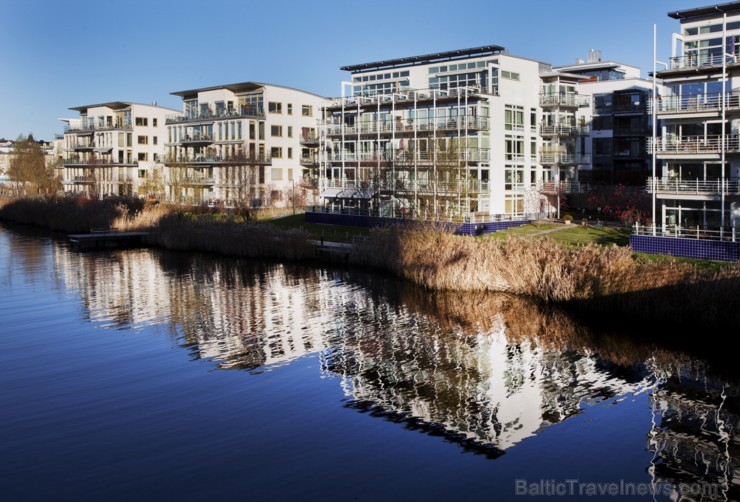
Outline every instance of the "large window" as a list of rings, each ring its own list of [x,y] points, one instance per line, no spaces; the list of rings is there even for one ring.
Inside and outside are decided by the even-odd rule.
[[[282,158],[282,148],[280,147],[272,147],[271,150],[271,157],[274,159],[278,159]]]
[[[283,133],[283,129],[282,126],[276,125],[272,125],[270,129],[271,129],[271,137],[282,137]]]
[[[268,102],[268,112],[270,113],[281,114],[282,112],[282,103],[278,102]]]
[[[141,145],[145,145],[148,144],[148,137],[146,136],[137,136],[137,144]]]
[[[145,117],[136,117],[135,120],[135,125],[138,126],[148,126],[148,119]]]
[[[311,105],[302,105],[302,116],[305,116],[309,117],[313,116],[313,110]]]
[[[505,105],[505,130],[510,131],[524,131],[523,107],[519,106],[511,105]]]

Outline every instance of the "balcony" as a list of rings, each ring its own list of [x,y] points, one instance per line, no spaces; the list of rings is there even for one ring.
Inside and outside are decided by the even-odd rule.
[[[590,189],[590,185],[587,183],[583,183],[572,181],[549,181],[545,182],[537,182],[536,189],[541,192],[551,194],[566,193],[587,193]]]
[[[189,165],[251,165],[270,164],[271,160],[270,156],[264,155],[238,155],[229,157],[225,157],[210,155],[198,155],[189,156],[167,156],[164,162],[166,166]]]
[[[544,137],[563,137],[581,135],[589,135],[589,126],[580,126],[560,124],[551,125],[541,124],[540,123],[539,130],[540,135]]]
[[[334,98],[331,105],[326,109],[334,111],[338,111],[344,108],[377,108],[379,102],[382,107],[389,107],[394,103],[398,104],[403,103],[408,104],[422,102],[446,102],[459,100],[464,101],[466,97],[470,100],[477,98],[480,94],[484,92],[479,86],[469,86],[464,88],[456,88],[448,90],[433,89],[413,90],[409,89],[393,93],[372,93],[362,96],[353,96],[342,98]],[[497,90],[494,90],[494,95],[497,95]]]
[[[111,159],[90,158],[86,158],[78,156],[71,156],[62,160],[62,165],[66,167],[86,166],[87,167],[127,167],[138,166],[138,161],[133,161],[126,162],[124,161],[115,161]]]
[[[613,132],[613,137],[639,137],[643,138],[648,135],[650,131],[647,127],[643,126],[636,127],[614,127]]]
[[[681,114],[704,113],[716,114],[722,109],[724,96],[725,105],[726,110],[740,110],[740,91],[733,91],[726,93],[693,94],[680,96],[663,96],[659,99],[658,110],[658,115],[667,114]]]
[[[719,195],[723,193],[726,195],[740,195],[740,181],[736,178],[729,178],[709,180],[702,180],[698,179],[690,180],[667,177],[661,177],[655,178],[649,177],[645,186],[648,193],[656,193],[682,195]]]
[[[213,142],[215,140],[211,134],[195,134],[191,135],[187,135],[180,139],[178,143],[183,145],[188,144],[208,144]]]
[[[215,111],[208,110],[200,112],[190,113],[186,115],[182,114],[174,114],[166,116],[166,124],[175,124],[191,122],[212,122],[216,120],[232,118],[245,118],[264,119],[265,115],[263,109],[254,107],[244,106],[237,109],[227,109]]]
[[[309,155],[307,156],[302,156],[299,161],[300,165],[307,167],[314,167],[319,165],[318,155]]]
[[[670,58],[670,67],[665,71],[702,68],[704,67],[709,68],[723,65],[723,54],[698,54],[695,53],[682,56]],[[724,62],[729,65],[737,63],[735,56],[724,56]]]
[[[65,134],[69,133],[82,134],[91,134],[96,131],[111,130],[116,129],[131,130],[133,126],[129,123],[125,124],[122,122],[116,122],[114,123],[100,124],[96,125],[92,124],[75,126],[67,125],[64,129]]]
[[[300,136],[299,139],[300,144],[307,147],[318,146],[320,140],[318,134],[306,134]]]
[[[490,182],[476,179],[462,179],[457,181],[441,182],[425,179],[414,180],[410,179],[381,179],[373,181],[333,178],[324,178],[319,180],[321,189],[332,188],[342,188],[346,189],[361,188],[369,188],[383,191],[429,193],[430,194],[435,192],[439,195],[451,194],[456,195],[460,194],[485,193],[490,192]]]
[[[454,165],[458,163],[471,162],[482,162],[490,160],[490,149],[483,149],[471,148],[466,151],[464,150],[457,152],[438,152],[422,151],[399,150],[383,152],[329,152],[326,159],[330,162],[348,162],[389,163],[393,162],[400,163],[407,165],[412,165],[416,162],[422,164],[432,164],[436,162],[437,164]]]
[[[91,184],[95,183],[95,178],[91,176],[74,176],[65,183],[70,184]]]
[[[177,180],[172,182],[172,184],[178,184],[182,186],[213,186],[215,182],[214,178],[204,176],[192,175],[190,176],[186,176]]]
[[[547,165],[561,164],[564,165],[583,165],[590,164],[590,155],[586,154],[575,154],[545,151],[540,153],[540,164]]]
[[[345,136],[368,134],[428,134],[437,131],[467,131],[488,130],[490,120],[486,117],[468,117],[466,118],[409,119],[398,119],[394,121],[381,122],[373,121],[364,121],[350,125],[344,125],[333,123],[325,123],[327,136],[341,136],[344,132]]]
[[[552,107],[575,108],[582,107],[591,105],[587,96],[580,96],[575,93],[565,93],[563,94],[540,94],[540,105],[544,107]]]
[[[727,135],[723,138],[720,134],[710,136],[682,136],[658,137],[654,146],[652,138],[648,138],[647,145],[647,150],[649,154],[653,153],[673,156],[720,155],[723,150],[727,153],[736,153],[740,152],[740,136],[736,135]]]

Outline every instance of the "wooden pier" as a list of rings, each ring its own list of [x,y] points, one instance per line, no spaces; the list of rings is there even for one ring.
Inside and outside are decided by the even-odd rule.
[[[144,244],[144,238],[149,235],[149,232],[120,232],[114,228],[108,229],[93,229],[89,234],[70,234],[68,238],[73,247],[80,250],[99,249],[108,249],[140,246]]]

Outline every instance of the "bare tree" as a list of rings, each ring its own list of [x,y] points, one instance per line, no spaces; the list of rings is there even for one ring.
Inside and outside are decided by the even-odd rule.
[[[17,195],[30,196],[47,193],[53,193],[59,188],[59,182],[54,172],[54,165],[47,165],[44,150],[34,139],[32,133],[27,137],[20,135],[15,143],[8,170],[8,175],[15,185]]]

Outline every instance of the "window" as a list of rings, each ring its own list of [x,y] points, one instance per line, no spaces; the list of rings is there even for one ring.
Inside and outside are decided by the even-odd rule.
[[[272,125],[271,128],[271,136],[274,137],[282,137],[283,134],[282,130],[282,126],[276,125]]]
[[[594,105],[596,114],[606,114],[611,113],[612,109],[612,100],[613,96],[610,94],[603,94],[594,96]]]
[[[138,161],[147,161],[147,153],[146,153],[140,152],[142,153],[138,153]]]
[[[287,106],[287,113],[288,115],[292,115],[293,113],[293,105],[290,103],[288,103]]]
[[[136,117],[135,120],[135,125],[138,126],[148,126],[148,119],[143,117]]]
[[[155,145],[159,144],[158,143],[158,140],[157,136],[153,136],[152,140],[152,144]]]
[[[521,139],[513,139],[509,135],[505,141],[505,159],[512,161],[524,161],[524,141]]]
[[[143,145],[147,145],[148,143],[148,137],[146,136],[137,136],[137,144]]]
[[[520,74],[518,73],[502,70],[501,73],[502,78],[518,81],[520,80]]]
[[[282,148],[280,147],[272,147],[271,150],[271,157],[279,159],[282,158]]]
[[[288,159],[292,159],[293,157],[293,149],[289,147],[287,150],[287,157]]]
[[[137,174],[138,178],[146,178],[146,170],[144,169],[139,169],[138,171],[137,169]]]
[[[268,102],[268,112],[270,113],[281,114],[282,112],[282,103],[276,102]]]
[[[264,122],[259,122],[258,125],[259,140],[264,140],[265,138],[265,126]]]
[[[523,107],[519,106],[509,105],[505,105],[505,130],[510,131],[524,131],[523,116]]]
[[[288,126],[287,131],[287,136],[288,138],[292,138],[293,136],[293,128],[292,126]]]
[[[308,105],[302,105],[302,116],[306,116],[310,117],[313,116],[312,106]]]
[[[153,118],[152,123],[153,127],[157,127],[158,123],[157,118]]]

